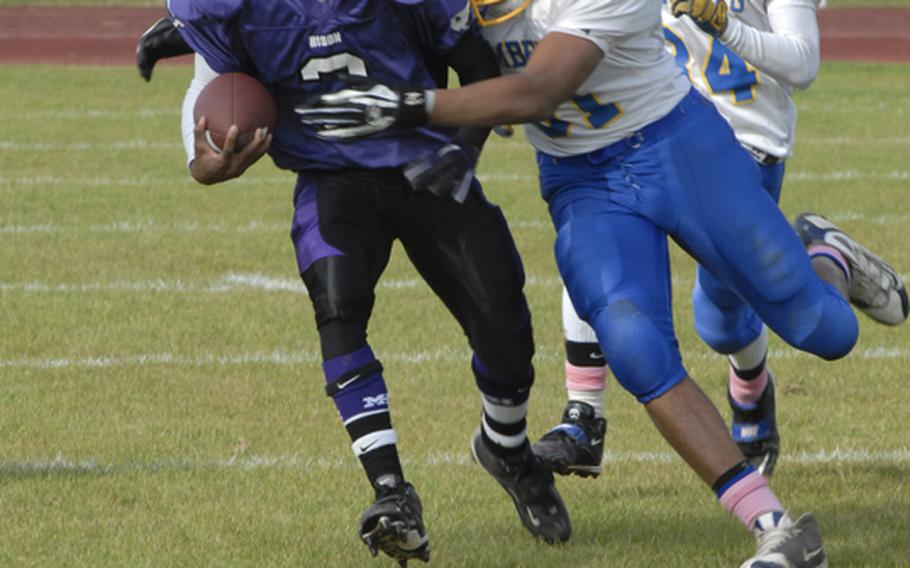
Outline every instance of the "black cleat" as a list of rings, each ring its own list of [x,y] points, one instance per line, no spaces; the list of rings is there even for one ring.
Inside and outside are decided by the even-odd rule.
[[[376,556],[380,550],[399,562],[400,566],[405,567],[409,559],[417,559],[429,562],[429,539],[422,520],[422,505],[414,487],[409,483],[403,482],[393,486],[377,485],[376,490],[377,496],[375,501],[361,516],[358,530],[361,539],[369,548],[372,555]]]
[[[746,408],[733,400],[728,390],[728,402],[733,413],[731,428],[732,437],[750,464],[758,470],[763,476],[770,476],[773,472],[780,452],[780,438],[776,423],[776,412],[774,378],[769,374],[767,385],[760,398],[753,406]]]
[[[508,458],[499,457],[491,451],[484,440],[480,429],[477,429],[471,441],[471,450],[473,458],[505,489],[512,499],[523,525],[536,537],[550,544],[557,544],[568,540],[571,534],[571,522],[566,507],[556,488],[552,474],[531,451],[527,445],[521,453]]]
[[[557,473],[564,475],[573,474],[583,477],[596,477],[601,473],[604,442],[607,423],[605,418],[596,418],[594,408],[589,404],[578,401],[569,401],[564,411],[561,423],[551,429],[536,443],[532,447],[533,452],[538,456],[546,467]]]
[[[850,302],[876,321],[888,325],[898,325],[907,320],[910,309],[907,292],[900,276],[890,265],[846,234],[824,217],[811,213],[803,213],[795,220],[795,229],[805,246],[813,244],[825,244],[838,250],[847,260],[851,273],[849,295]]]

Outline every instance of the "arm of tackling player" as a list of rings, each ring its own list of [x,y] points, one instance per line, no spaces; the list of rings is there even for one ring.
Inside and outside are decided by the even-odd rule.
[[[769,0],[767,11],[772,31],[760,31],[731,17],[727,29],[720,38],[726,45],[762,72],[796,88],[805,89],[813,82],[818,72],[820,56],[819,33],[814,0]]]

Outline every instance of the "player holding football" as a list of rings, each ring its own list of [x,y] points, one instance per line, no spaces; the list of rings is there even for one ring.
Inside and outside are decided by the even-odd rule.
[[[677,62],[700,92],[709,98],[731,124],[740,143],[751,153],[759,168],[765,190],[779,203],[785,161],[792,154],[797,112],[790,93],[796,88],[806,88],[814,81],[819,65],[819,36],[814,0],[735,0],[728,5],[722,0],[673,0],[662,12],[665,39]],[[737,294],[699,265],[693,296],[695,326],[702,339],[714,350],[729,357],[728,401],[732,411],[732,435],[744,454],[759,471],[770,476],[778,458],[780,442],[775,413],[774,381],[767,365],[767,333],[759,317]],[[557,471],[585,476],[600,474],[606,423],[604,416],[604,388],[607,369],[594,331],[576,315],[566,292],[562,303],[566,348],[566,383],[569,401],[563,413],[562,423],[550,430],[533,448]],[[869,262],[868,271],[892,282],[897,296],[884,295],[879,287],[865,287],[860,277],[853,280],[850,301],[876,320],[893,326],[906,320],[907,294],[899,277],[890,267],[871,258],[869,251],[816,215],[803,215],[795,225],[806,243],[818,238],[829,229],[829,243],[854,262]]]
[[[466,0],[422,1],[359,0],[352,2],[292,2],[288,0],[169,0],[171,22],[157,22],[140,40],[139,69],[151,71],[147,49],[173,44],[173,28],[197,54],[196,73],[184,102],[183,127],[192,176],[204,184],[234,178],[267,150],[278,167],[298,173],[291,233],[300,273],[312,299],[321,345],[327,393],[333,400],[375,494],[375,502],[360,517],[359,534],[375,555],[379,549],[404,564],[411,558],[429,559],[429,544],[418,495],[401,470],[382,367],[366,341],[366,331],[374,300],[374,287],[388,261],[394,239],[399,239],[419,272],[460,323],[474,352],[471,366],[482,400],[482,421],[474,442],[477,457],[509,493],[530,532],[551,544],[568,539],[571,529],[568,513],[554,485],[553,476],[530,450],[526,432],[526,413],[533,374],[531,359],[534,351],[530,315],[522,290],[525,274],[501,210],[486,200],[472,168],[489,129],[428,127],[388,130],[370,139],[356,142],[324,140],[300,123],[293,109],[316,94],[343,86],[342,73],[431,89],[450,65],[467,84],[500,74],[490,47],[472,29],[473,16]],[[232,127],[222,153],[216,153],[204,142],[205,118],[193,126],[191,115],[199,91],[217,74],[234,71],[255,75],[274,95],[279,117],[273,134],[258,133],[250,145],[235,153],[236,127]],[[423,53],[444,64],[428,66]]]
[[[575,309],[593,328],[618,381],[641,401],[660,432],[701,478],[712,487],[723,506],[739,517],[758,539],[758,551],[743,566],[815,567],[827,565],[818,525],[810,513],[792,521],[759,472],[745,460],[716,409],[684,370],[672,324],[667,236],[671,236],[703,266],[746,301],[762,321],[790,344],[830,360],[845,356],[857,341],[858,324],[846,296],[852,282],[874,283],[873,268],[822,242],[811,243],[809,254],[763,186],[759,168],[713,105],[693,89],[662,44],[659,3],[641,0],[475,0],[485,39],[496,49],[502,69],[509,75],[457,89],[422,92],[393,84],[376,83],[350,86],[297,109],[302,119],[328,139],[342,140],[380,134],[388,127],[425,124],[476,125],[527,123],[526,134],[537,151],[541,190],[557,230],[555,252],[559,269]],[[892,298],[897,293],[888,281],[878,291]],[[425,106],[408,105],[417,92],[425,97]]]

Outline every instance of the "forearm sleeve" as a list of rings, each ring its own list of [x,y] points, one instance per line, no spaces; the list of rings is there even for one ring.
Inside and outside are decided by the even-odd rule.
[[[762,72],[788,85],[802,89],[806,88],[815,80],[819,65],[819,33],[816,15],[816,6],[812,0],[770,0],[768,7],[771,32],[760,31],[731,17],[727,30],[720,39],[726,45]]]
[[[196,54],[194,64],[195,71],[184,98],[181,114],[181,129],[183,142],[187,158],[188,167],[195,157],[194,114],[195,103],[204,87],[219,75],[209,67],[202,56]]]

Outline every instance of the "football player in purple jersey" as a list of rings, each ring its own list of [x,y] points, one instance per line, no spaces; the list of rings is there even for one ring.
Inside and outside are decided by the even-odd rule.
[[[534,349],[521,262],[501,210],[487,200],[472,171],[489,128],[409,127],[406,110],[399,118],[403,125],[364,141],[326,141],[301,124],[293,109],[316,95],[356,82],[382,81],[413,85],[412,102],[422,109],[424,91],[444,81],[447,66],[456,71],[463,85],[499,75],[494,53],[476,32],[468,0],[372,0],[301,2],[286,0],[170,0],[170,18],[156,23],[141,38],[136,62],[147,79],[157,57],[178,54],[188,46],[196,53],[196,73],[184,100],[183,131],[191,175],[201,183],[215,183],[236,177],[267,151],[277,166],[297,173],[291,234],[300,272],[312,302],[321,345],[326,393],[332,398],[375,493],[375,501],[360,517],[359,534],[374,554],[380,550],[405,564],[409,558],[429,559],[429,543],[418,495],[401,470],[382,367],[366,340],[366,328],[374,303],[374,288],[389,259],[392,243],[398,238],[416,268],[462,326],[473,352],[471,367],[484,409],[474,452],[509,493],[528,528],[537,538],[553,543],[568,539],[572,527],[552,477],[530,450],[526,432],[526,409],[534,376],[531,361]],[[221,154],[206,146],[204,118],[193,125],[192,109],[200,91],[214,77],[225,72],[245,72],[259,79],[275,98],[279,118],[272,134],[259,133],[251,144],[235,152],[236,128],[232,128]]]

